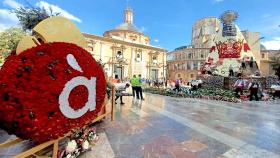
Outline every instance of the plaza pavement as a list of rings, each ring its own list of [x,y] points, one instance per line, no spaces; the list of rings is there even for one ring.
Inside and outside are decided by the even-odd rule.
[[[126,104],[122,106],[118,103],[116,106],[116,121],[112,122],[108,119],[103,121],[98,127],[99,132],[106,135],[106,140],[109,142],[107,148],[111,148],[113,152],[105,152],[110,154],[104,157],[131,158],[221,158],[280,158],[280,101],[231,103],[207,100],[184,98],[175,98],[152,94],[145,94],[145,101],[141,101],[128,97],[124,97]],[[81,157],[92,157],[96,151],[85,154]]]
[[[80,158],[185,158],[280,158],[280,101],[231,103],[207,100],[184,98],[176,98],[152,94],[145,94],[145,101],[141,101],[130,97],[124,97],[125,105],[121,106],[118,101],[116,108],[116,120],[113,122],[108,118],[97,124],[97,127],[100,139],[95,147],[90,151],[81,155]],[[0,158],[4,154],[13,155],[21,149],[19,148],[25,148],[26,144],[18,147],[0,151]],[[0,140],[2,140],[4,133],[0,131]]]

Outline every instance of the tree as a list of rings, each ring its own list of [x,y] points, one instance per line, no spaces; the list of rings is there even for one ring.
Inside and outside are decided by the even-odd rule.
[[[13,49],[16,49],[18,43],[25,34],[26,36],[26,31],[31,33],[32,29],[40,22],[45,19],[51,16],[56,16],[60,14],[61,13],[53,13],[52,9],[50,7],[48,13],[45,8],[34,8],[22,7],[11,11],[15,13],[19,20],[22,27],[22,29],[18,28],[12,28],[8,29],[0,34],[0,64],[1,66],[4,60],[10,53]]]
[[[16,9],[11,12],[15,13],[18,18],[23,29],[23,30],[27,31],[31,31],[38,23],[47,18],[51,16],[56,16],[60,14],[61,13],[53,13],[52,9],[50,8],[49,7],[49,12],[44,8],[34,8],[23,7]]]
[[[18,28],[10,28],[6,30],[5,31],[0,33],[0,64],[2,64],[5,58],[9,55],[12,50],[16,49],[17,45],[23,36],[27,35],[26,34],[22,29]]]

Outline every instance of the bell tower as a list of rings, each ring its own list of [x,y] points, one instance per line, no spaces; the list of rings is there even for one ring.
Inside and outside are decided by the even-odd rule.
[[[128,7],[125,9],[125,23],[132,24],[133,24],[133,12],[132,8]]]

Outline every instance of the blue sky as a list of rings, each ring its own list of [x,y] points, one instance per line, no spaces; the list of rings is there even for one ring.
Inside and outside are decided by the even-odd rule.
[[[280,49],[280,0],[128,0],[63,0],[14,0],[0,0],[0,31],[9,27],[18,25],[18,19],[12,14],[8,10],[24,5],[25,6],[52,7],[54,11],[60,12],[64,16],[69,18],[75,22],[81,31],[101,36],[106,31],[114,28],[123,22],[123,13],[128,3],[133,9],[135,14],[134,21],[137,27],[141,29],[146,34],[151,37],[151,44],[165,48],[170,51],[177,47],[190,44],[191,40],[192,24],[197,20],[209,16],[220,16],[225,10],[233,10],[239,12],[239,17],[237,23],[242,30],[247,30],[261,32],[261,36],[265,38],[261,41],[268,49]]]

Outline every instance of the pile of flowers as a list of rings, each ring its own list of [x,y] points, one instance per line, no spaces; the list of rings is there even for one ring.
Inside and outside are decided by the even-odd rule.
[[[50,140],[62,137],[72,129],[81,128],[92,121],[102,109],[106,93],[106,82],[102,66],[97,63],[90,53],[75,44],[60,42],[42,44],[36,47],[26,50],[18,55],[13,54],[8,57],[1,69],[0,74],[0,128],[4,129],[10,134],[14,134],[23,139],[31,139],[37,143],[41,143]],[[96,89],[96,106],[94,110],[86,112],[83,116],[75,119],[68,118],[63,115],[59,107],[59,97],[64,88],[66,83],[77,76],[82,76],[88,79],[92,77],[96,77],[96,87],[91,87]],[[78,86],[73,89],[69,95],[69,105],[75,110],[81,109],[88,100],[88,89],[84,86]],[[82,71],[75,70],[67,61],[66,58],[68,54],[72,54],[82,70]]]
[[[99,138],[96,132],[96,128],[94,127],[88,127],[80,129],[74,130],[73,130],[70,136],[69,135],[69,140],[66,145],[60,151],[59,158],[74,158],[78,157],[81,153],[91,150],[92,147],[95,146]]]
[[[236,98],[235,95],[234,91],[220,88],[214,88],[216,87],[210,88],[201,88],[195,91],[191,91],[190,89],[185,87],[181,87],[181,91],[179,92],[177,92],[170,88],[162,89],[152,87],[148,87],[144,89],[145,91],[146,92],[168,96],[175,97],[181,97],[196,98],[207,99],[224,101],[233,102],[240,102],[240,99]]]

